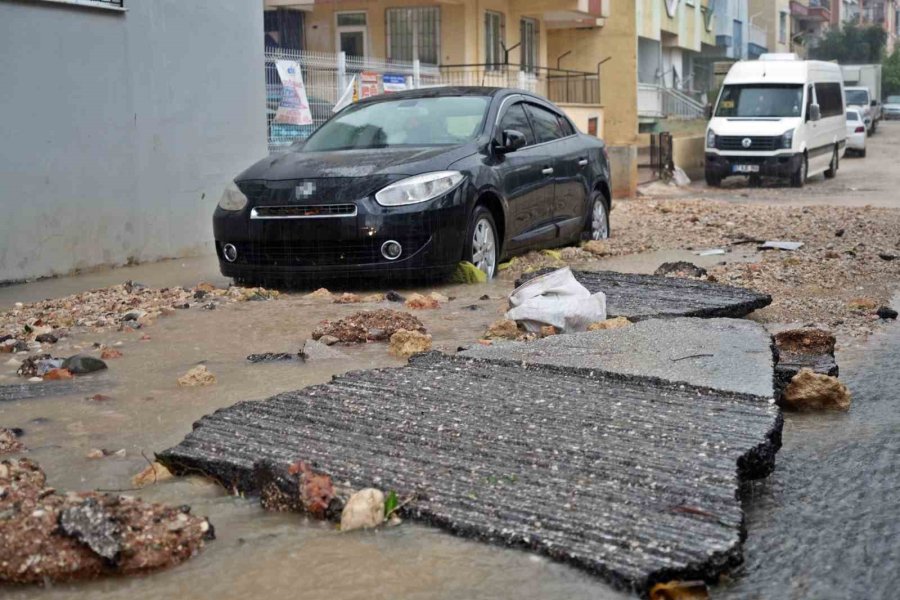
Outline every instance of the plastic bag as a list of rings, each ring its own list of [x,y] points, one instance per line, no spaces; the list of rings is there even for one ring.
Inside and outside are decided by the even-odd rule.
[[[506,318],[522,323],[529,332],[539,332],[542,325],[552,325],[562,333],[586,331],[589,325],[606,319],[606,296],[601,291],[593,294],[577,281],[569,268],[565,267],[529,281],[514,290],[509,297],[511,308],[506,314]]]

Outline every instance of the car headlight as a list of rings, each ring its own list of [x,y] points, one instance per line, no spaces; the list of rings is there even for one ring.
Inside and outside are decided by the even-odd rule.
[[[716,148],[716,135],[714,131],[710,129],[707,133],[706,142],[707,148],[713,149]]]
[[[375,194],[376,201],[383,206],[400,206],[424,202],[440,196],[455,188],[465,177],[458,171],[442,171],[423,174],[407,178],[387,186]]]
[[[238,188],[234,183],[230,183],[225,189],[218,205],[222,209],[228,211],[238,211],[243,209],[248,203],[248,199]]]
[[[784,149],[791,149],[793,142],[794,128],[785,132],[781,137],[781,147]]]

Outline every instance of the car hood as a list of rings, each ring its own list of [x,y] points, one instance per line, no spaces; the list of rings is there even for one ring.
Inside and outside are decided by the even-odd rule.
[[[883,109],[898,110],[900,110],[900,103],[888,103],[883,105]]]
[[[346,178],[369,177],[375,175],[389,175],[398,176],[419,174],[424,172],[446,170],[452,163],[473,153],[475,149],[472,144],[459,146],[388,148],[323,152],[305,152],[302,148],[272,155],[258,162],[235,178],[236,182],[252,180],[274,181],[322,178]]]
[[[712,120],[708,126],[719,136],[767,136],[771,137],[780,136],[789,130],[798,126],[800,119],[796,117],[763,119],[737,118],[723,118],[719,117]]]

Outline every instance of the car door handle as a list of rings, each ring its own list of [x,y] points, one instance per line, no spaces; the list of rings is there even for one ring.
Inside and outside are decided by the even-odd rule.
[[[581,167],[587,166],[589,161],[586,158],[582,158],[578,160],[578,166]]]
[[[541,170],[542,174],[547,175],[551,175],[554,173],[554,169],[552,167],[548,167]]]

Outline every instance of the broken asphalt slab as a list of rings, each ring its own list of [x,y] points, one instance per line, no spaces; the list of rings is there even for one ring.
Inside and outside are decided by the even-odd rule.
[[[414,356],[407,367],[353,372],[336,377],[329,383],[277,395],[263,401],[241,402],[202,418],[182,443],[160,454],[158,459],[176,474],[203,473],[242,493],[257,493],[254,464],[264,460],[286,465],[301,460],[356,489],[374,487],[417,498],[404,512],[406,516],[466,537],[535,551],[593,572],[618,586],[644,594],[656,582],[674,579],[713,579],[742,561],[743,517],[738,491],[742,479],[761,477],[771,472],[781,440],[782,414],[770,399],[648,378],[567,367],[525,366],[511,361],[468,358],[431,353]]]
[[[632,375],[657,377],[665,380],[766,397],[773,397],[773,352],[771,335],[760,325],[749,320],[731,319],[674,318],[670,319],[647,319],[622,328],[553,336],[530,342],[495,342],[490,346],[476,345],[461,353],[462,356],[597,370]]]
[[[100,376],[87,376],[64,381],[25,382],[21,383],[0,385],[0,402],[45,397],[55,397],[73,395],[93,394],[101,389],[111,386],[113,382],[108,378]]]
[[[606,293],[607,313],[610,318],[622,316],[634,321],[650,318],[689,317],[701,317],[705,318],[722,317],[740,318],[772,303],[771,296],[746,289],[712,282],[690,279],[638,274],[626,274],[609,271],[573,271],[576,280],[592,293],[601,292]],[[538,276],[551,272],[554,269],[544,269],[525,275],[515,282],[516,287]]]

